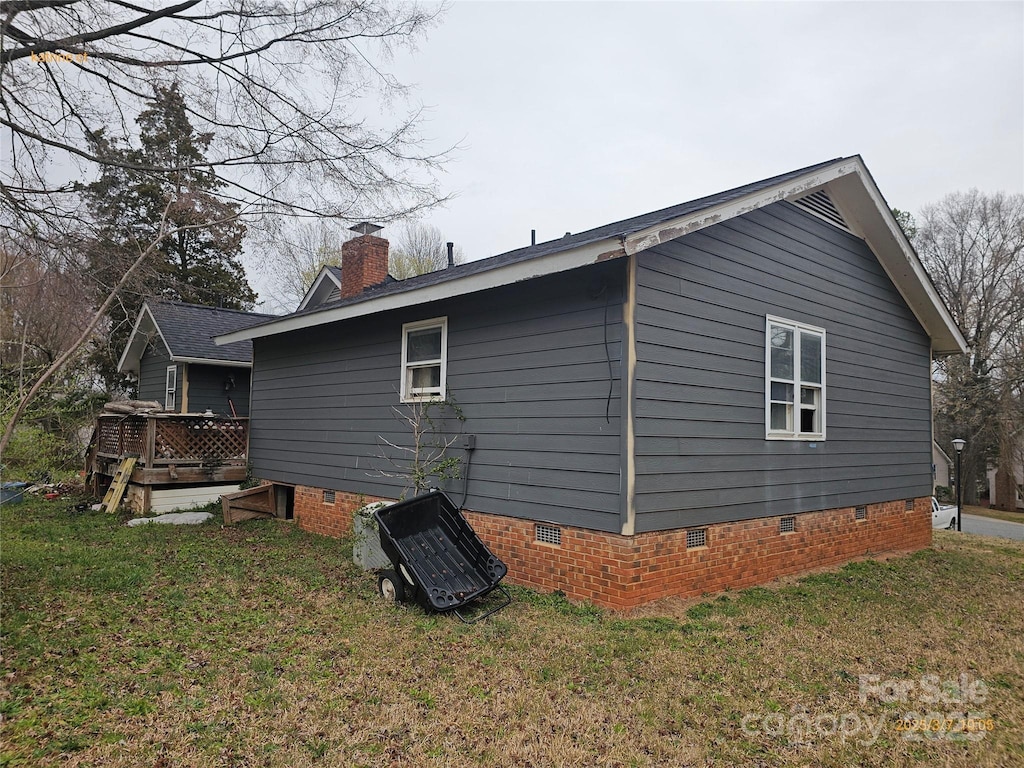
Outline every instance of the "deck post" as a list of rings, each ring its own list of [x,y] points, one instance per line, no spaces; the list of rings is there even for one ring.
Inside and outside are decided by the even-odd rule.
[[[148,417],[147,422],[146,436],[144,446],[143,464],[148,467],[153,466],[155,458],[155,449],[156,429],[157,419]]]

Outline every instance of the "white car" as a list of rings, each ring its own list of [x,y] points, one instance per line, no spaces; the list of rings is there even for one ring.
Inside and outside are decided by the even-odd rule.
[[[932,496],[932,521],[934,529],[947,529],[952,530],[956,529],[957,509],[956,505],[948,505],[940,506],[936,498]]]

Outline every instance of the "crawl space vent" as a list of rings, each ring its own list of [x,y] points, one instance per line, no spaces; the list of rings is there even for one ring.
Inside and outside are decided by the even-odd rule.
[[[686,538],[686,545],[687,549],[706,546],[706,529],[692,529],[687,531]]]
[[[905,511],[910,512],[914,510],[914,499],[906,499],[905,502]]]
[[[827,193],[822,189],[793,201],[794,205],[814,215],[847,232],[852,233],[842,216]]]
[[[866,506],[857,506],[855,509],[855,520],[867,520],[867,510]]]
[[[535,532],[535,539],[537,542],[549,544],[557,546],[561,546],[562,540],[562,530],[558,527],[549,525],[537,524]]]
[[[795,532],[795,517],[789,516],[791,517],[784,517],[780,519],[780,533],[790,533]]]
[[[324,490],[323,495],[323,502],[329,504],[334,504],[336,499],[336,492],[333,490]]]

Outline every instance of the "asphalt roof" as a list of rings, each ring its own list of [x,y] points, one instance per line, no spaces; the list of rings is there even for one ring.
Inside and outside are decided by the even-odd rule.
[[[837,158],[694,200],[604,225],[557,239],[517,249],[487,258],[397,281],[384,283],[367,289],[355,296],[335,299],[336,291],[327,302],[286,315],[267,318],[268,322],[327,311],[381,297],[439,284],[515,263],[521,262],[611,238],[626,236],[655,225],[722,204],[847,159]]]
[[[264,321],[274,319],[272,315],[190,304],[158,299],[148,299],[146,303],[173,357],[195,358],[234,362],[252,362],[252,342],[247,340],[218,346],[213,342],[213,337],[259,324]]]

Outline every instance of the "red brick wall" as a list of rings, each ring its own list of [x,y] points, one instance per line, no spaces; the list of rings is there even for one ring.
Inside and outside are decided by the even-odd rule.
[[[351,531],[353,513],[361,507],[383,499],[342,491],[333,491],[334,502],[325,501],[325,493],[331,493],[322,489],[303,486],[295,486],[294,505],[294,520],[303,530],[329,536],[339,537]]]
[[[705,526],[706,546],[687,550],[685,530],[644,533],[630,537],[559,525],[563,542],[558,546],[536,542],[535,522],[467,511],[465,516],[481,538],[509,567],[508,581],[546,591],[562,590],[572,600],[586,600],[608,608],[625,609],[668,596],[687,597],[762,584],[777,578],[880,553],[910,551],[927,547],[931,541],[931,509],[929,496],[915,499],[913,510],[907,511],[904,499],[867,506],[867,520],[856,521],[853,507],[795,515],[795,532],[779,533],[780,516]],[[334,504],[323,503],[323,489],[295,488],[295,517],[302,529],[336,537],[350,530],[352,512],[361,506],[381,499],[336,490]]]
[[[389,242],[385,239],[371,235],[364,235],[345,242],[342,246],[341,284],[340,293],[343,298],[357,295],[367,288],[381,283],[387,278],[388,272]]]
[[[481,537],[510,567],[508,580],[543,590],[562,590],[570,599],[587,600],[611,608],[629,608],[667,596],[687,597],[756,585],[787,575],[838,564],[859,557],[887,552],[916,550],[931,545],[930,497],[915,498],[913,511],[906,511],[904,500],[868,505],[866,521],[856,521],[853,507],[795,515],[795,533],[779,533],[780,516],[706,526],[706,547],[686,549],[686,530],[645,533],[627,537],[562,526],[561,547],[535,542],[535,522],[466,512],[466,517]]]

